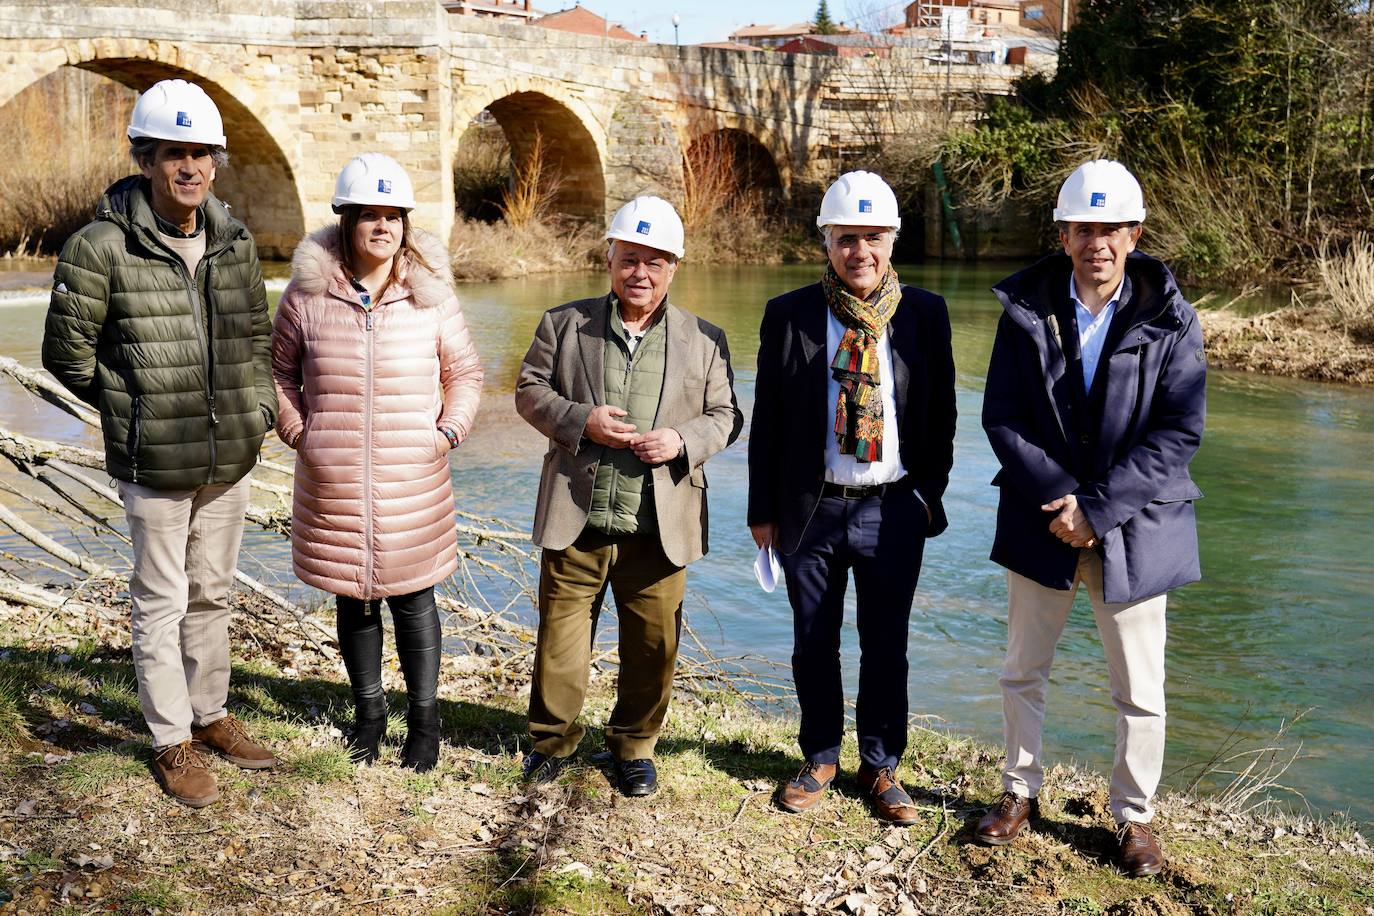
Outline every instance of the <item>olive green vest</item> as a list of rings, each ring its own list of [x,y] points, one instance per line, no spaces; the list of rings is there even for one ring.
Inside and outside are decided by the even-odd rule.
[[[622,421],[634,425],[641,434],[653,428],[663,387],[666,356],[666,324],[662,312],[637,346],[632,358],[615,297],[611,297],[604,351],[604,381],[605,403],[628,411]],[[653,499],[651,469],[628,448],[603,448],[594,481],[587,528],[608,534],[623,535],[655,531],[657,526]]]

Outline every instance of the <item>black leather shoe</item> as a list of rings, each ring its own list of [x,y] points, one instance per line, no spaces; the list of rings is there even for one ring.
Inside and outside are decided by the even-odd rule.
[[[524,759],[522,766],[523,778],[526,783],[545,783],[553,781],[565,767],[571,763],[574,755],[570,755],[563,757],[549,755],[536,751],[531,751]]]
[[[613,766],[619,790],[624,796],[635,797],[647,796],[654,793],[658,787],[657,771],[651,759],[640,759],[624,761],[613,759]]]

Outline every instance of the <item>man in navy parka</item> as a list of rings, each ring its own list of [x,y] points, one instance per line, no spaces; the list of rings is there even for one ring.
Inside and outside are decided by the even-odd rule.
[[[982,422],[1001,467],[993,483],[1001,490],[992,559],[1008,569],[1008,649],[1001,677],[1007,753],[1003,794],[977,826],[977,839],[992,846],[1010,843],[1035,810],[1043,775],[1041,760],[1045,689],[1053,656],[1080,583],[1088,591],[1107,662],[1118,721],[1109,806],[1118,824],[1122,867],[1133,876],[1158,874],[1165,859],[1151,828],[1152,802],[1162,768],[1165,738],[1164,663],[1167,591],[1201,578],[1193,502],[1202,495],[1189,475],[1188,463],[1200,444],[1204,424],[1206,364],[1198,318],[1164,263],[1135,250],[1145,216],[1140,185],[1121,163],[1098,159],[1081,166],[1063,183],[1054,215],[1064,252],[1051,255],[993,287],[1003,305],[986,382]]]

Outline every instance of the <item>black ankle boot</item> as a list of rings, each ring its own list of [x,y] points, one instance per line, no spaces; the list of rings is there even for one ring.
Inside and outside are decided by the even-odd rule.
[[[371,764],[378,758],[379,746],[386,731],[388,714],[384,695],[356,702],[354,727],[348,739],[349,757],[356,763]]]
[[[402,766],[413,769],[418,772],[428,772],[436,766],[439,752],[439,716],[437,704],[422,706],[409,705],[407,713],[407,736],[404,744]]]

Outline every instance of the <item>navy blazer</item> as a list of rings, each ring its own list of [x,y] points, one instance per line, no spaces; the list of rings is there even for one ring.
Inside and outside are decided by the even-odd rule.
[[[819,283],[781,295],[768,303],[761,325],[755,398],[748,445],[749,481],[748,524],[777,523],[777,549],[784,554],[794,554],[820,498],[827,436],[832,436],[828,388],[832,355],[826,347],[829,310]],[[942,297],[914,287],[902,286],[902,298],[888,325],[892,357],[900,458],[918,494],[932,512],[927,537],[939,535],[948,525],[942,502],[952,464],[956,414],[951,330],[947,307]]]
[[[1186,302],[1165,264],[1137,251],[1127,259],[1126,287],[1111,326],[1090,399],[1083,396],[1075,323],[1063,321],[1071,263],[1066,255],[1055,253],[993,287],[1005,310],[998,324],[985,388],[982,423],[1002,467],[993,483],[1001,488],[992,560],[1049,588],[1068,589],[1073,582],[1079,554],[1048,531],[1053,516],[1039,506],[1072,493],[1100,541],[1106,602],[1135,602],[1201,578],[1193,502],[1202,495],[1190,477],[1188,465],[1200,443],[1204,426],[1206,366],[1201,331],[1195,310]]]

